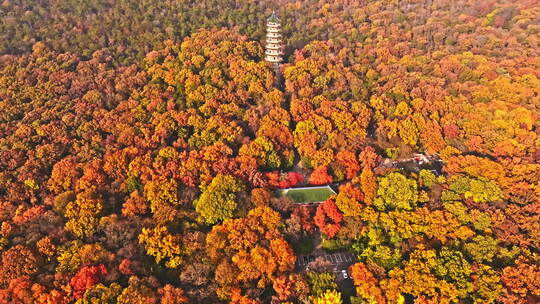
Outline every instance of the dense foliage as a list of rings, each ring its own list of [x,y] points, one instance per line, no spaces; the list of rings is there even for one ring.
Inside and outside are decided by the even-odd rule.
[[[6,0],[0,3],[0,292],[0,304],[11,303],[403,303],[412,299],[417,303],[538,303],[540,299],[540,5],[534,0],[475,0],[327,1],[321,0],[237,1],[106,1],[34,1]],[[346,251],[358,257],[348,270],[355,290],[342,289],[327,260],[315,259],[307,272],[294,265],[299,255],[312,251],[312,240],[321,240],[315,250]],[[283,24],[287,62],[281,68],[281,80],[263,59],[264,20],[275,6]],[[315,208],[295,205],[289,198],[276,195],[275,189],[299,185],[323,185],[331,183],[340,191]],[[381,166],[382,159],[403,159],[419,151],[438,155],[443,162],[440,172]]]

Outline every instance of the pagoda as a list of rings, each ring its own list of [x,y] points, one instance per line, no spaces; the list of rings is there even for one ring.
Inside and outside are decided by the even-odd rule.
[[[267,30],[266,43],[265,60],[273,65],[274,69],[278,70],[279,66],[283,59],[282,57],[281,30],[281,20],[276,16],[275,11],[271,15],[267,20]]]

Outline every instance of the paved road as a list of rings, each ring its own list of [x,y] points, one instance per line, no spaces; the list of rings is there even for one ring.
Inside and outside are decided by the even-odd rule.
[[[299,256],[297,260],[296,267],[297,271],[302,272],[306,270],[307,265],[318,257],[323,257],[331,263],[331,267],[327,270],[335,275],[335,280],[345,300],[344,303],[346,304],[350,303],[349,299],[354,293],[354,286],[348,270],[349,266],[355,263],[357,260],[355,255],[349,252],[334,252],[336,253],[313,255],[309,255]],[[347,270],[347,279],[343,275],[342,270]]]

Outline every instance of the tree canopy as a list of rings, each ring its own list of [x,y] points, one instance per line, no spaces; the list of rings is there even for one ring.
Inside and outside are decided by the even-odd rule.
[[[524,304],[540,302],[540,44],[538,22],[540,7],[534,0],[403,0],[399,1],[245,0],[156,1],[142,0],[34,1],[0,0],[0,304],[97,303],[348,303],[483,303]],[[274,9],[282,22],[283,62],[277,70],[264,60],[266,19]],[[281,195],[284,188],[327,185],[337,192],[315,206]],[[355,255],[355,263],[343,262],[354,287],[341,289],[343,277],[332,274],[321,253],[337,252]],[[417,152],[438,160],[419,164]],[[318,255],[306,271],[305,256]]]

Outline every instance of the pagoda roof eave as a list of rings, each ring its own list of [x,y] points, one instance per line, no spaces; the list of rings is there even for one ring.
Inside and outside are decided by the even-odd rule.
[[[266,20],[269,22],[280,23],[281,21],[276,15],[275,11],[273,11],[271,16]]]

